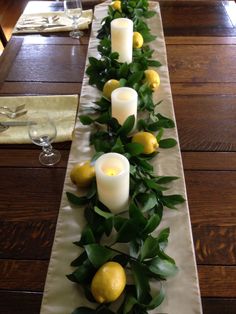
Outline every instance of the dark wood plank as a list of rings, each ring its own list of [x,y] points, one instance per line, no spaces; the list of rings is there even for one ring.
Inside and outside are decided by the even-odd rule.
[[[25,221],[12,221],[5,218],[0,224],[0,258],[9,259],[37,260],[38,259],[48,260],[50,257],[52,245],[54,237],[56,223],[57,219],[56,214],[55,217],[50,219],[39,218],[31,222],[31,221],[25,219]]]
[[[181,148],[184,151],[235,151],[236,147],[236,139],[235,135],[236,131],[236,125],[235,121],[236,113],[236,100],[234,96],[202,96],[174,96],[174,103]],[[190,115],[195,118],[194,119],[190,119]]]
[[[0,148],[0,168],[5,167],[23,167],[21,168],[29,167],[44,168],[44,166],[40,164],[38,158],[40,151],[39,149],[19,149],[15,148],[3,149]],[[65,168],[67,167],[68,155],[69,154],[68,150],[60,150],[61,155],[61,159],[59,163],[54,166],[54,168]]]
[[[222,1],[160,1],[163,25],[164,27],[164,32],[166,36],[174,36],[172,35],[183,36],[195,35],[202,36],[214,36],[220,33],[223,36],[236,36],[236,30],[233,23],[228,14],[227,14]]]
[[[0,308],[2,313],[7,314],[28,314],[26,313],[35,314],[39,314],[42,297],[42,293],[41,292],[37,292],[19,291],[21,292],[13,291],[0,291]]]
[[[186,170],[220,170],[218,171],[225,170],[230,170],[235,171],[236,169],[236,153],[234,152],[182,152],[182,156],[184,168]]]
[[[12,42],[10,42],[4,50],[3,54],[1,55],[0,62],[0,70],[1,68],[0,75],[0,88],[2,84],[7,76],[14,61],[21,47],[23,40],[21,39],[17,39]]]
[[[46,278],[47,271],[48,265],[48,261],[28,261],[20,260],[22,261],[8,260],[0,260],[0,274],[1,278],[0,285],[0,290],[15,290],[22,291],[26,290],[33,291],[38,292],[36,291],[42,292],[44,287],[44,282]]]
[[[52,82],[4,82],[0,87],[0,91],[1,95],[5,96],[10,95],[57,95],[80,94],[81,88],[81,83],[76,82],[74,83],[69,83],[65,82],[61,83],[56,82],[50,83]]]
[[[172,83],[171,86],[173,95],[222,95],[235,95],[236,85],[236,83],[227,83],[221,82],[219,83]]]
[[[87,46],[79,46],[63,45],[57,48],[52,45],[48,46],[42,45],[23,45],[20,50],[18,55],[8,75],[6,80],[15,82],[19,81],[38,82],[82,82],[84,70],[85,60],[87,52]],[[78,57],[81,60],[78,64]]]
[[[235,189],[236,187],[236,172],[226,171],[185,171],[185,176],[189,201],[190,211],[192,223],[197,225],[208,226],[212,225],[228,227],[227,226],[235,227],[236,223],[235,209],[236,199]],[[226,243],[231,244],[231,242],[225,239]]]
[[[235,298],[236,296],[236,266],[208,266],[198,265],[199,276],[201,295],[204,297],[219,297],[226,298],[224,297]]]
[[[195,247],[195,252],[198,264],[204,265],[236,265],[236,225],[230,226],[214,226],[209,221],[209,225],[193,224],[192,229]]]
[[[1,168],[0,175],[0,193],[1,197],[0,208],[0,221],[7,219],[13,221],[37,221],[41,218],[46,219],[54,219],[57,217],[64,180],[65,173],[65,169],[61,168]],[[14,194],[14,201],[11,200]]]
[[[171,82],[178,83],[188,82],[193,83],[201,82],[208,83],[226,82],[235,83],[236,81],[236,66],[235,62],[236,45],[183,45],[167,45],[167,52],[170,76]]]
[[[202,298],[203,312],[205,314],[214,314],[212,313],[219,314],[235,314],[236,304],[236,299],[224,298]]]

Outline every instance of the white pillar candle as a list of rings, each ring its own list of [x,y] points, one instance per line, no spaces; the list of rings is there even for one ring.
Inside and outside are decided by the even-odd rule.
[[[128,208],[129,196],[129,177],[130,167],[128,159],[124,156],[120,154],[116,153],[107,153],[98,158],[95,164],[96,179],[97,185],[98,196],[99,200],[115,214],[123,211]]]
[[[118,61],[121,62],[125,62],[130,63],[132,62],[133,40],[133,21],[129,19],[125,18],[118,18],[111,21],[111,44],[112,52],[118,52],[119,56]]]
[[[111,95],[111,111],[112,117],[117,119],[120,125],[122,125],[129,116],[134,115],[135,117],[135,123],[137,119],[137,112],[138,96],[137,92],[133,89],[128,87],[121,87],[114,90]]]

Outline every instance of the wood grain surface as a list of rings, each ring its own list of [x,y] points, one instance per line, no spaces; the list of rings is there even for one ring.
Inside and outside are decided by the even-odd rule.
[[[236,19],[233,14],[236,10],[236,4],[232,1],[160,1],[165,37],[173,98],[184,168],[202,300],[204,314],[236,314],[236,138]],[[39,149],[32,145],[0,145],[0,314],[39,314],[44,284],[52,246],[69,151],[71,143],[59,143],[55,145],[62,153],[62,161],[53,168],[42,167],[38,162]],[[80,94],[89,37],[89,30],[80,41],[68,37],[68,33],[50,34],[46,36],[36,35],[13,36],[0,59],[0,96],[23,95]],[[42,1],[43,5],[55,11],[61,8],[62,3]],[[26,10],[30,10],[37,3],[33,0]],[[91,0],[86,6],[94,5]]]

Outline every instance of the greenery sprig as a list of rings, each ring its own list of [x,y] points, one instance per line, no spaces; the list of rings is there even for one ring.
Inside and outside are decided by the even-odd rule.
[[[170,231],[168,227],[153,234],[160,224],[165,207],[176,210],[176,206],[186,201],[181,195],[167,195],[168,185],[179,178],[172,176],[156,176],[151,160],[156,156],[157,152],[149,155],[143,155],[143,145],[132,142],[130,134],[134,128],[135,120],[134,116],[129,116],[122,126],[111,115],[111,101],[103,96],[93,104],[94,113],[89,115],[81,115],[80,120],[83,125],[91,125],[90,145],[94,147],[95,153],[93,157],[94,162],[100,155],[109,152],[117,152],[127,157],[130,163],[130,205],[124,213],[114,214],[98,199],[97,188],[95,180],[91,186],[84,195],[80,196],[66,192],[69,202],[79,207],[83,206],[86,224],[81,234],[80,241],[73,243],[81,249],[81,253],[70,265],[76,268],[73,273],[67,276],[70,281],[80,284],[87,299],[95,304],[95,301],[90,291],[91,280],[101,265],[111,260],[120,263],[133,278],[133,283],[126,285],[124,297],[116,312],[110,308],[110,304],[95,305],[96,308],[80,307],[74,310],[72,314],[88,314],[92,313],[109,314],[146,314],[148,310],[154,309],[162,303],[165,294],[161,283],[178,271],[174,260],[165,253]],[[146,82],[144,72],[150,67],[161,67],[161,62],[152,59],[153,52],[147,44],[155,38],[151,33],[144,19],[154,16],[155,12],[148,10],[148,0],[121,0],[121,11],[108,7],[108,15],[103,19],[101,28],[98,32],[100,58],[90,57],[86,73],[89,78],[89,84],[95,85],[100,91],[109,79],[115,79],[119,81],[121,86],[127,86],[135,89],[138,94],[138,110],[143,112],[143,117],[136,122],[138,131],[157,132],[156,137],[160,148],[173,148],[176,144],[176,140],[172,138],[163,139],[164,129],[175,128],[173,120],[160,114],[156,111],[161,101],[156,104],[153,102],[152,91]],[[127,17],[133,20],[134,30],[142,34],[145,44],[142,48],[133,50],[133,62],[129,64],[118,62],[118,53],[111,52],[110,25],[112,20],[121,17]],[[156,291],[152,291],[150,283],[154,280],[160,282],[160,288]],[[128,251],[117,249],[116,243],[127,244]]]

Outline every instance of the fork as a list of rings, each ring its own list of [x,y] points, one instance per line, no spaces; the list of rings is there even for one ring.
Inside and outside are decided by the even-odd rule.
[[[27,113],[27,110],[23,110],[25,111],[12,112],[0,111],[0,114],[3,115],[7,116],[8,118],[13,119],[21,116]]]
[[[17,106],[15,109],[12,109],[7,106],[0,106],[0,111],[1,109],[9,111],[11,113],[15,113],[20,111],[24,109],[25,108],[25,104]]]
[[[43,17],[27,18],[23,19],[23,21],[19,24],[24,25],[35,23],[47,23],[54,22],[58,21],[60,17],[57,15],[53,15],[55,16]]]

